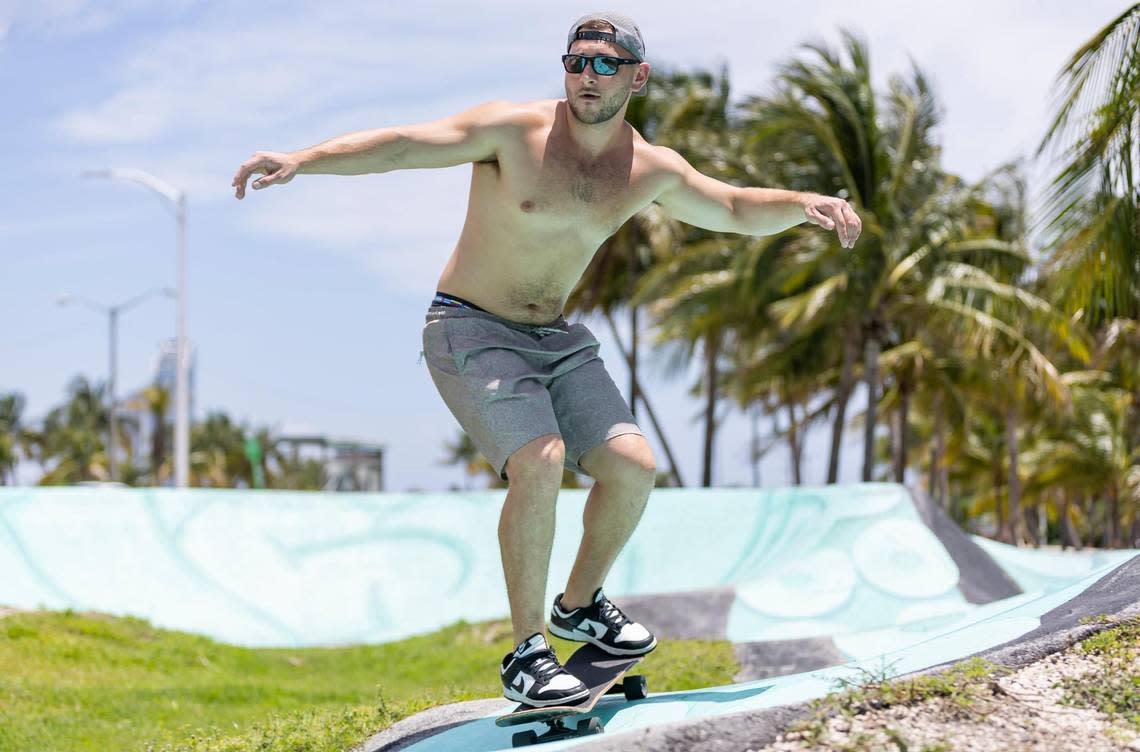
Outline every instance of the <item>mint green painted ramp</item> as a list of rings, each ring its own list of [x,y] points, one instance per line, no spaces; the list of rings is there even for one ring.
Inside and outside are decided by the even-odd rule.
[[[231,490],[0,488],[0,603],[18,607],[76,608],[142,616],[161,626],[200,632],[231,643],[255,646],[293,646],[385,641],[433,630],[454,621],[499,618],[508,614],[497,540],[498,519],[504,492],[432,494],[337,494]],[[1119,562],[1131,552],[1108,552],[1087,556],[1026,551],[957,533],[976,556],[951,556],[952,541],[940,540],[906,489],[891,484],[797,489],[661,489],[654,491],[642,522],[611,571],[605,590],[613,598],[683,593],[716,587],[729,594],[710,635],[741,642],[907,631],[913,635],[954,622],[980,604],[1019,592],[1060,589],[1104,563]],[[577,551],[586,491],[560,494],[549,597],[562,589]],[[1010,572],[1007,590],[979,597],[977,591],[1001,569]],[[862,657],[871,647],[854,637],[843,641],[848,658]]]
[[[1071,601],[1120,565],[1105,562],[1067,586],[1048,593],[1026,594],[972,609],[951,624],[931,630],[899,647],[881,650],[862,659],[820,670],[770,679],[686,692],[653,693],[645,700],[628,702],[616,697],[599,707],[607,739],[623,732],[643,730],[681,721],[693,721],[708,717],[763,710],[808,701],[838,688],[841,680],[857,682],[869,672],[897,676],[954,661],[1019,638],[1042,626],[1041,616]],[[531,728],[540,729],[538,725],[501,729],[494,726],[495,710],[485,717],[447,730],[401,749],[417,752],[441,752],[460,749],[470,752],[512,749],[511,735],[505,732]],[[548,751],[598,742],[598,736],[540,745]],[[374,752],[379,748],[367,745],[364,752]],[[1140,582],[1140,567],[1136,567],[1136,582]]]
[[[1140,561],[1133,550],[1078,554],[1019,549],[965,534],[924,499],[895,484],[866,484],[796,489],[661,489],[654,491],[641,523],[614,566],[605,587],[608,595],[665,640],[694,636],[733,641],[741,658],[793,644],[813,648],[810,668],[751,673],[732,686],[650,696],[633,704],[609,697],[602,706],[607,738],[628,730],[797,703],[827,693],[840,677],[857,678],[862,667],[908,673],[1061,628],[1076,613],[1114,612],[1138,600]],[[506,617],[508,610],[496,535],[504,492],[395,494],[339,494],[235,490],[0,488],[0,604],[22,608],[87,609],[144,617],[159,626],[198,632],[230,643],[252,646],[301,646],[387,641],[436,629],[450,623]],[[383,734],[370,749],[509,749],[512,730],[494,727],[493,718],[511,704],[505,700],[483,717],[457,725],[426,711],[414,744]],[[578,549],[586,490],[564,491],[559,497],[548,598],[562,589]],[[590,740],[572,740],[544,746],[573,746]]]
[[[508,611],[496,535],[503,492],[432,494],[334,494],[236,490],[9,488],[0,492],[0,603],[21,607],[92,609],[144,617],[161,626],[200,632],[231,643],[254,646],[300,646],[385,641],[429,631],[455,621],[504,617]],[[735,587],[738,596],[718,633],[736,641],[772,639],[894,624],[965,608],[957,566],[920,518],[907,490],[893,485],[869,485],[791,490],[656,490],[636,533],[613,567],[606,588],[611,598]],[[551,599],[565,583],[579,543],[585,490],[561,493],[551,568]]]

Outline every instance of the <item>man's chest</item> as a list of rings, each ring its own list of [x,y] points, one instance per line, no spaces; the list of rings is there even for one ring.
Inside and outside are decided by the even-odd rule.
[[[571,226],[609,234],[615,231],[630,217],[654,199],[652,181],[643,162],[632,148],[590,161],[543,143],[526,143],[500,157],[498,176],[503,197],[520,220],[562,226]]]

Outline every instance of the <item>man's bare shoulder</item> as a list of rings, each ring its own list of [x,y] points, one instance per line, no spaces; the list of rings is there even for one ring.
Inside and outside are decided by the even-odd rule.
[[[664,172],[680,174],[687,164],[683,157],[672,148],[647,142],[639,134],[635,140],[635,144],[638,148],[639,156],[644,160],[647,167]]]
[[[526,102],[517,102],[505,100],[492,100],[473,108],[472,112],[478,111],[478,116],[488,122],[504,125],[511,125],[523,127],[535,127],[552,122],[554,109],[557,100],[541,100]]]
[[[652,144],[646,141],[638,134],[635,138],[635,152],[637,160],[643,173],[655,179],[660,190],[666,190],[681,181],[686,170],[691,168],[685,159],[675,150],[665,146]]]

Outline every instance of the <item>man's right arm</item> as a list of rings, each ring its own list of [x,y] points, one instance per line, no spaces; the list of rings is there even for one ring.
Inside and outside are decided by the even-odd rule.
[[[482,104],[460,113],[431,122],[348,133],[294,153],[300,163],[297,173],[355,175],[387,172],[400,169],[439,168],[496,158],[504,137],[504,130],[512,125],[511,117],[517,106],[500,100]]]
[[[244,199],[246,182],[253,173],[264,175],[251,183],[254,189],[290,182],[296,173],[352,175],[387,172],[400,169],[445,167],[497,158],[500,150],[510,137],[510,130],[521,125],[522,106],[502,101],[491,101],[455,115],[428,123],[353,132],[293,153],[257,152],[240,166],[232,181],[237,199]]]

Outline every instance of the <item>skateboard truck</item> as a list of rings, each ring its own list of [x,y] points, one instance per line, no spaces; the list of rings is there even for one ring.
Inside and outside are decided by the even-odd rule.
[[[547,730],[540,734],[534,729],[515,733],[512,737],[512,746],[516,748],[541,743],[602,733],[605,729],[601,719],[595,716],[581,719],[572,726],[567,719],[572,715],[591,712],[600,695],[623,694],[627,700],[644,699],[647,695],[647,680],[643,675],[627,676],[621,681],[615,683],[603,692],[590,697],[580,711],[575,712],[574,706],[559,706],[550,712],[559,714],[553,717],[532,717],[527,720],[521,719],[517,722],[540,722],[546,724]]]

